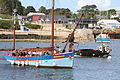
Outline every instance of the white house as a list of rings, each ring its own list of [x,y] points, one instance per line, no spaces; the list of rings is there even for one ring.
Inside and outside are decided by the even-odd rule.
[[[113,29],[120,28],[120,23],[116,20],[101,20],[97,22],[97,25],[103,27],[104,29],[108,28]]]
[[[29,12],[31,13],[27,14],[27,16],[39,15],[46,15],[43,13],[39,13]]]

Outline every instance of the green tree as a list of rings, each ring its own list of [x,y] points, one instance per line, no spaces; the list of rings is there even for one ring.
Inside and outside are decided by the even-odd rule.
[[[9,2],[8,4],[9,0],[0,0],[0,13],[3,14],[9,14],[10,12],[10,4]]]
[[[24,15],[26,15],[30,12],[36,12],[35,8],[32,6],[27,6],[26,10],[25,8],[24,11]]]
[[[46,11],[46,15],[51,15],[51,13],[52,9],[47,9]]]
[[[22,6],[20,1],[17,1],[16,4],[16,8],[14,9],[17,9],[17,13],[20,15],[23,15],[23,12],[25,7]]]
[[[13,9],[17,9],[18,14],[22,15],[23,13],[23,11],[24,7],[22,6],[20,1],[18,0],[0,0],[0,13],[3,14],[12,14],[13,10]]]
[[[47,11],[45,7],[43,6],[42,5],[39,9],[40,14],[41,13],[45,13],[45,15]]]
[[[58,15],[64,15],[69,18],[72,16],[72,12],[67,8],[66,9],[64,8],[58,8],[56,9],[55,10],[55,14]]]
[[[114,9],[110,9],[109,11],[108,9],[108,14],[111,15],[116,15],[116,10]]]
[[[71,17],[74,18],[78,18],[78,14],[74,13],[73,13]]]
[[[68,8],[64,9],[66,8],[58,8],[53,11],[55,11],[55,15],[64,15],[69,18],[72,17],[72,13]],[[46,9],[46,7],[42,6],[41,6],[39,10],[39,12],[44,13],[47,15],[51,15],[51,9]]]
[[[95,18],[96,18],[97,13],[98,15],[99,10],[98,10],[96,5],[85,5],[87,6],[83,6],[80,10],[76,11],[80,14],[84,14],[86,16],[84,18],[88,19]]]
[[[106,16],[108,14],[107,11],[100,11],[99,15],[100,13],[100,16]]]

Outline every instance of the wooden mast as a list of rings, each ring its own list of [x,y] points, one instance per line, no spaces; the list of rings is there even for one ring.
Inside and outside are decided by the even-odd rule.
[[[16,9],[12,10],[14,11],[14,19],[13,17],[14,21],[13,32],[13,50],[15,50],[16,46],[15,34],[15,30],[16,20],[16,14],[17,10]]]
[[[64,47],[63,52],[65,52],[66,47],[69,42],[70,38],[71,40],[72,34],[73,36],[76,29],[79,24],[79,23],[84,15],[82,14],[79,19],[78,22],[73,30],[71,34],[71,36],[69,36],[67,41]]]
[[[52,43],[51,44],[53,49],[54,47],[54,0],[52,0]]]

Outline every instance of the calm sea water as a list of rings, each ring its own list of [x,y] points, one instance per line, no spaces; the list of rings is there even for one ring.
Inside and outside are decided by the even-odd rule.
[[[113,40],[110,44],[106,44],[112,49],[111,56],[112,54],[112,58],[113,59],[109,60],[105,58],[89,58],[87,57],[75,58],[74,63],[73,69],[55,69],[43,68],[25,67],[13,66],[8,63],[5,59],[2,54],[6,54],[8,52],[0,52],[0,80],[120,80],[120,40]],[[49,43],[31,42],[17,42],[17,48],[23,48],[34,47],[39,46],[39,47],[43,46],[47,46],[51,45]],[[81,43],[78,45],[79,44],[75,44],[75,49],[82,48],[95,48],[100,45],[99,43],[91,42],[87,43],[84,43],[86,44]],[[10,48],[12,44],[11,42],[0,42],[0,48]],[[62,46],[62,48],[64,44],[62,43],[56,43],[56,45],[61,44]]]

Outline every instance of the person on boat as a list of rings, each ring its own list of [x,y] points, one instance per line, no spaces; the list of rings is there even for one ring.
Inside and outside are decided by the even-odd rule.
[[[54,54],[57,54],[57,50],[54,50]]]
[[[57,45],[56,48],[60,48],[61,46],[62,45]]]
[[[16,56],[15,51],[14,53],[13,51],[12,56]]]
[[[46,52],[47,55],[49,55],[49,52]]]
[[[23,52],[21,50],[20,52],[20,56],[23,56]]]
[[[18,51],[16,49],[12,52],[12,56],[17,56]]]
[[[74,34],[71,35],[71,34],[69,34],[67,40],[65,42],[67,42],[68,41],[68,42],[74,42]],[[71,39],[70,36],[71,36]],[[68,40],[69,39],[69,41]],[[70,39],[69,38],[70,38]]]
[[[32,55],[32,52],[30,51],[28,51],[28,55]]]
[[[19,51],[17,51],[15,52],[16,56],[19,56]]]
[[[28,55],[28,51],[26,51],[26,55]]]
[[[60,49],[61,45],[57,45],[59,46],[56,46],[56,50],[58,53],[62,51],[61,47]]]
[[[69,45],[69,52],[72,52],[74,43],[72,41]]]
[[[103,46],[99,46],[99,51],[103,52],[104,54],[107,50],[107,46],[103,44],[101,45]]]

